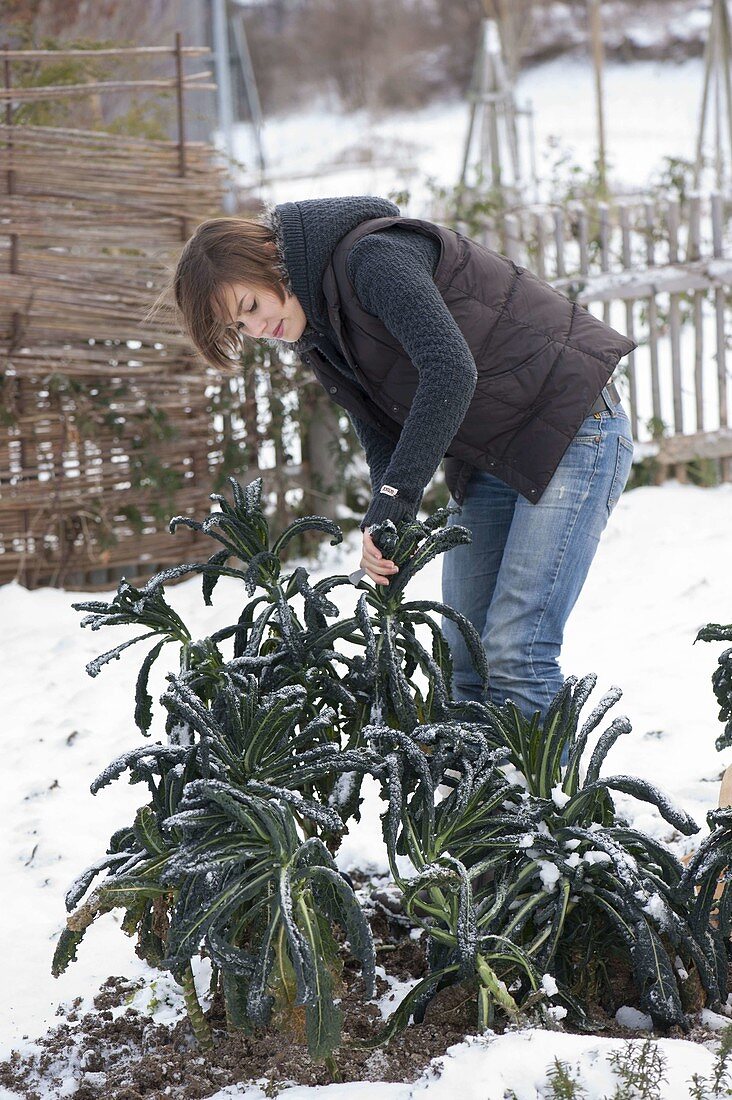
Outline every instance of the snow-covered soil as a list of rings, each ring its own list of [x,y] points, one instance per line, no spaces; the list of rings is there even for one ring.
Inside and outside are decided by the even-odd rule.
[[[141,1009],[154,1007],[156,1019],[172,1019],[182,1011],[179,991],[165,976],[155,975],[138,959],[115,914],[104,916],[88,933],[77,960],[59,980],[50,978],[50,959],[64,920],[63,894],[74,876],[103,852],[110,833],[129,819],[143,792],[118,782],[92,798],[88,784],[111,759],[140,741],[132,721],[132,685],[140,657],[133,648],[91,681],[84,672],[85,662],[112,643],[112,632],[81,632],[71,604],[79,595],[55,590],[28,591],[12,583],[0,589],[2,694],[5,716],[0,797],[4,813],[0,843],[4,903],[0,908],[0,934],[4,949],[4,994],[0,1001],[0,1058],[12,1048],[25,1048],[54,1022],[57,1007],[81,995],[80,1013],[91,1008],[92,997],[109,974],[146,979],[134,1002]],[[615,683],[625,694],[610,714],[627,713],[634,730],[612,750],[612,772],[639,773],[666,789],[704,826],[705,813],[717,802],[719,777],[731,754],[717,754],[713,741],[721,730],[710,681],[721,646],[692,642],[699,628],[707,622],[729,622],[732,617],[732,572],[728,566],[732,535],[732,484],[705,490],[672,482],[625,493],[615,510],[566,633],[563,661],[564,674],[599,673],[593,700]],[[621,1041],[529,1031],[467,1041],[447,1053],[439,1075],[430,1070],[418,1085],[350,1084],[321,1090],[332,1100],[358,1092],[371,1100],[421,1095],[501,1098],[510,1087],[521,1100],[543,1095],[536,1091],[555,1055],[574,1066],[581,1062],[590,1100],[607,1094],[612,1078],[606,1053]],[[235,582],[220,582],[212,609],[203,608],[197,579],[169,590],[172,604],[200,637],[233,620],[246,595]],[[380,836],[380,804],[372,787],[361,822],[344,841],[340,865],[383,872],[386,867]],[[669,1039],[660,1044],[668,1062],[666,1098],[687,1097],[690,1074],[710,1071],[712,1055],[703,1045]],[[355,569],[360,556],[355,532],[339,547],[324,546],[319,563],[308,563],[314,577]],[[651,809],[627,799],[627,811],[636,825],[668,841],[671,831]],[[440,590],[440,559],[423,570],[407,593],[414,599],[434,598]],[[358,592],[344,587],[335,596],[344,614],[354,607]],[[172,647],[152,686],[156,698],[175,659]],[[261,1090],[241,1088],[219,1096],[263,1096]],[[302,1100],[315,1092],[302,1087],[284,1094]],[[208,977],[203,967],[197,977],[202,992]]]
[[[418,1100],[425,1095],[432,1100],[535,1100],[553,1094],[547,1092],[547,1073],[559,1060],[584,1087],[587,1100],[611,1098],[619,1081],[609,1060],[611,1053],[624,1050],[624,1042],[564,1035],[551,1031],[532,1030],[486,1037],[470,1036],[462,1043],[450,1047],[443,1058],[436,1059],[417,1083],[369,1083],[359,1082],[315,1088],[293,1087],[277,1093],[282,1100],[352,1100],[355,1096],[373,1100]],[[696,1074],[708,1077],[713,1063],[713,1055],[704,1045],[672,1040],[660,1040],[658,1045],[666,1061],[665,1080],[660,1094],[666,1100],[689,1100],[692,1075]],[[268,1093],[257,1085],[245,1092],[237,1087],[220,1090],[212,1100],[246,1096],[246,1100],[264,1100]]]

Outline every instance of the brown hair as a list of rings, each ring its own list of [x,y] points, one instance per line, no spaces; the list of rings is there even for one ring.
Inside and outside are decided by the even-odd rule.
[[[216,315],[214,304],[224,316],[225,310],[222,291],[226,285],[238,281],[246,282],[253,288],[273,291],[284,304],[286,298],[285,281],[287,277],[278,255],[274,230],[261,222],[241,217],[230,216],[209,219],[201,223],[186,243],[178,260],[174,276],[156,300],[144,320],[149,321],[164,307],[171,307],[174,300],[182,327],[196,348],[208,363],[216,368],[231,371],[238,363],[245,338],[232,322],[228,323]]]

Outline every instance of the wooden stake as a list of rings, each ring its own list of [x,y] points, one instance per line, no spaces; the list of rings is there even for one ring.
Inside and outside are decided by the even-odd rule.
[[[600,192],[603,197],[607,197],[606,170],[606,151],[603,88],[604,50],[602,34],[601,7],[601,0],[588,0],[590,30],[595,78],[596,100],[598,135],[598,172]]]
[[[186,178],[187,172],[185,137],[185,124],[183,90],[184,83],[182,41],[181,31],[176,31],[175,38],[176,99],[178,142],[178,166],[180,178]],[[186,241],[188,237],[188,228],[187,219],[183,216],[181,220],[181,241]]]

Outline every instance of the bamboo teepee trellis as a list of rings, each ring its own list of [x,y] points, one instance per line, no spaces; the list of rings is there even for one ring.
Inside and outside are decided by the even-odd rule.
[[[705,48],[704,83],[695,157],[694,185],[697,189],[701,185],[704,165],[704,145],[710,111],[713,110],[714,139],[714,177],[717,190],[727,191],[732,183],[732,76],[730,69],[732,62],[732,34],[727,0],[713,0],[710,29]]]
[[[465,142],[460,177],[460,187],[464,190],[491,191],[517,200],[526,196],[527,186],[536,191],[536,170],[534,153],[533,112],[531,106],[519,107],[516,100],[512,68],[504,54],[506,44],[503,39],[511,40],[513,33],[513,25],[501,3],[498,8],[501,18],[501,27],[490,14],[491,9],[485,0],[486,17],[481,22],[479,43],[476,53],[468,98],[470,103],[469,124]],[[518,122],[521,117],[528,119],[530,164],[527,172],[522,164],[519,137]],[[518,67],[514,56],[513,67]]]

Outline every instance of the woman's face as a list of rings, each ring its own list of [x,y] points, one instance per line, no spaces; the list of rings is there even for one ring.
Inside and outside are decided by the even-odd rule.
[[[290,342],[298,341],[306,326],[307,319],[298,299],[293,295],[287,295],[284,304],[271,290],[251,288],[247,283],[235,282],[223,288],[224,307],[226,311],[225,322],[237,326],[245,334],[256,339],[267,338]]]

